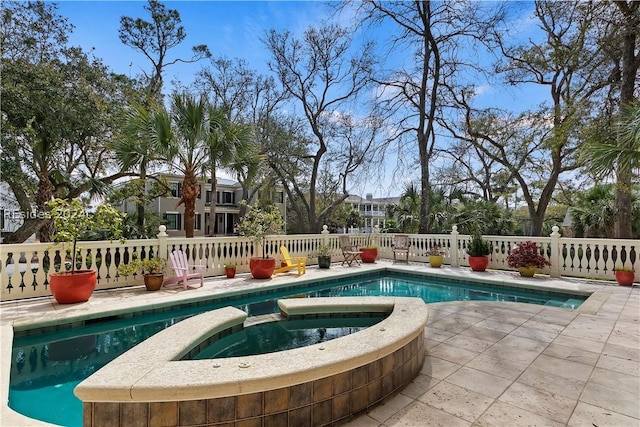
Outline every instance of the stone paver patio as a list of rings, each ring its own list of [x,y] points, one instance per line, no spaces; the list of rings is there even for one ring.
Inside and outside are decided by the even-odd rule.
[[[592,297],[576,311],[520,303],[471,301],[429,304],[429,320],[425,331],[427,355],[421,374],[397,396],[347,424],[351,427],[432,426],[640,426],[640,287],[620,287],[615,284],[583,280],[562,280],[539,276],[525,280],[510,272],[473,273],[463,268],[431,269],[426,265],[378,261],[377,264],[348,268],[334,264],[330,270],[309,269],[301,279],[291,275],[280,275],[258,284],[246,275],[239,275],[236,279],[210,278],[203,288],[185,290],[173,288],[151,293],[136,289],[95,293],[88,303],[62,307],[49,298],[1,304],[0,367],[2,407],[0,424],[4,426],[34,426],[46,424],[25,418],[7,408],[9,371],[13,325],[25,327],[72,316],[93,317],[105,312],[123,312],[214,295],[233,293],[262,286],[288,285],[295,281],[323,278],[384,267],[427,272],[448,277],[480,279],[489,282],[510,282],[540,287],[595,291]]]

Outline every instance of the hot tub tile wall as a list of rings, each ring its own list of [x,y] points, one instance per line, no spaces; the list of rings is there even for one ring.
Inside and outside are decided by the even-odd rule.
[[[90,402],[84,404],[84,425],[93,427],[116,426],[136,427],[173,426],[193,427],[198,426],[258,426],[262,427],[273,426],[332,426],[344,423],[353,417],[385,401],[396,394],[419,374],[425,358],[424,338],[421,334],[401,348],[379,359],[351,370],[309,382],[275,390],[242,395],[195,401],[140,403],[120,403]]]

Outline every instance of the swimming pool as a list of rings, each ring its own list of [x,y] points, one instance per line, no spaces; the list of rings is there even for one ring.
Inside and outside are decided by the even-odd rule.
[[[9,398],[9,404],[13,409],[30,417],[58,424],[71,426],[82,425],[82,404],[72,393],[73,388],[81,381],[119,355],[148,337],[188,316],[215,308],[232,305],[242,309],[251,316],[275,312],[277,308],[276,300],[285,296],[297,295],[307,297],[322,296],[372,296],[379,295],[402,296],[417,296],[428,302],[472,300],[514,301],[570,308],[576,308],[587,297],[563,294],[554,294],[495,286],[470,286],[459,282],[428,279],[414,275],[395,275],[377,274],[368,279],[360,278],[342,279],[305,287],[303,294],[299,288],[246,298],[211,302],[204,305],[132,318],[116,319],[88,324],[82,327],[57,332],[18,337],[14,340]]]

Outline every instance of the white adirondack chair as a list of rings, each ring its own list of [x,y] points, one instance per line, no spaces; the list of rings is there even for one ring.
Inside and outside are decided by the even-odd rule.
[[[165,286],[182,283],[184,288],[187,289],[187,284],[189,280],[195,279],[199,279],[201,288],[203,285],[203,277],[205,266],[201,265],[192,265],[188,264],[187,255],[181,250],[170,252],[171,266],[176,276],[167,278],[163,284]]]

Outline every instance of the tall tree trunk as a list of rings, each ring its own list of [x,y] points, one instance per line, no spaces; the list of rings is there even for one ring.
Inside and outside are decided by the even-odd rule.
[[[185,172],[182,189],[182,196],[175,207],[184,204],[184,221],[185,237],[190,238],[194,237],[195,204],[199,191],[199,183],[194,171],[189,170]]]
[[[623,24],[624,38],[623,36],[620,97],[620,110],[623,111],[625,107],[634,101],[634,93],[637,81],[637,75],[640,64],[640,56],[635,52],[640,22],[639,6],[636,2],[616,1],[616,4],[624,17]],[[615,233],[614,238],[627,239],[632,238],[632,211],[631,207],[632,201],[631,193],[632,185],[632,171],[619,163],[616,172],[616,198]]]

